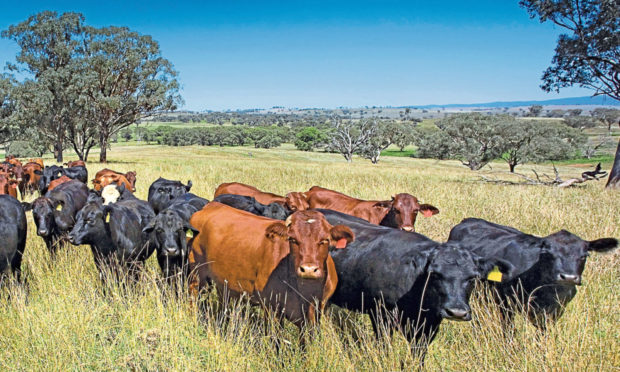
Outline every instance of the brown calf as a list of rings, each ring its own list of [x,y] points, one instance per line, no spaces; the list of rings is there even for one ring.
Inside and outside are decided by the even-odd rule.
[[[315,301],[321,311],[335,290],[337,282],[335,267],[328,251],[329,246],[343,248],[355,239],[353,232],[344,225],[331,226],[320,212],[314,211],[302,211],[293,213],[285,222],[258,216],[213,201],[191,217],[190,224],[199,231],[193,241],[189,256],[191,274],[190,289],[194,295],[211,280],[221,293],[228,293],[236,297],[246,292],[253,302],[274,310],[283,311],[283,316],[301,328],[307,320],[314,324],[316,317]]]
[[[72,179],[64,175],[61,177],[51,181],[49,185],[47,190],[48,192],[52,190],[62,184],[66,182],[68,182],[72,180]]]
[[[270,204],[275,202],[285,206],[292,211],[303,210],[308,209],[307,206],[308,205],[303,196],[300,195],[303,193],[292,192],[286,195],[286,197],[271,193],[262,191],[253,186],[235,182],[230,183],[224,183],[219,185],[215,191],[214,198],[223,194],[230,194],[254,197],[260,204]]]
[[[6,173],[0,173],[0,194],[4,194],[12,196],[16,198],[17,198],[17,193],[18,181],[10,178],[10,174]]]
[[[69,161],[66,163],[63,164],[68,168],[76,166],[86,166],[85,162],[81,160],[77,160],[75,161]]]
[[[126,189],[132,192],[135,192],[136,172],[132,171],[125,173],[125,174],[108,169],[102,169],[96,173],[95,177],[92,181],[93,187],[96,191],[100,191],[106,186],[110,184],[125,185]]]
[[[429,217],[440,212],[437,208],[428,204],[419,204],[417,198],[409,194],[404,193],[396,194],[388,201],[366,200],[357,199],[338,192],[317,186],[313,186],[308,192],[303,193],[305,196],[310,208],[322,208],[334,210],[367,220],[371,223],[397,228],[411,232],[415,231],[414,227],[418,212],[422,212],[425,217]]]

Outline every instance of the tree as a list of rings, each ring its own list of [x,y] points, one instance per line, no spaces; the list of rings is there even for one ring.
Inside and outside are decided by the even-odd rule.
[[[611,131],[611,126],[619,122],[620,120],[620,110],[614,109],[601,108],[597,108],[591,112],[591,116],[596,119],[600,121],[607,126],[608,131]]]
[[[445,133],[450,139],[450,152],[452,156],[462,161],[461,162],[472,170],[478,170],[484,166],[489,162],[500,155],[504,146],[502,137],[498,133],[497,126],[500,121],[511,120],[515,119],[506,115],[489,116],[478,113],[468,113],[466,114],[456,114],[440,120],[436,123],[437,127]]]
[[[369,119],[356,121],[350,120],[344,120],[339,117],[334,117],[332,121],[334,128],[334,132],[331,138],[330,150],[341,153],[347,162],[351,162],[353,154],[359,152],[374,134],[377,129],[377,125],[376,120]]]
[[[582,131],[587,128],[592,128],[596,126],[596,122],[593,118],[586,116],[571,116],[564,119],[565,124],[571,127]]]
[[[389,138],[391,143],[392,143],[399,147],[400,151],[404,151],[404,148],[410,144],[414,142],[414,129],[418,123],[416,122],[411,123],[405,122],[390,121],[385,123],[384,128],[385,133]]]
[[[140,119],[154,113],[173,109],[182,102],[178,92],[179,86],[176,79],[177,73],[173,69],[172,64],[161,56],[159,44],[147,35],[141,35],[124,27],[108,27],[99,29],[87,26],[85,45],[85,60],[89,73],[89,82],[86,88],[89,106],[92,107],[92,115],[89,119],[96,125],[99,134],[100,162],[107,162],[107,152],[110,136]]]
[[[0,76],[0,144],[3,144],[12,139],[14,130],[15,132],[14,123],[10,120],[15,110],[15,102],[13,97],[14,83],[10,77]]]
[[[23,125],[37,125],[38,129],[54,144],[54,153],[58,162],[62,162],[65,136],[67,128],[73,119],[78,117],[76,90],[70,88],[79,77],[80,67],[74,62],[83,52],[83,26],[84,17],[78,13],[65,13],[60,16],[55,12],[45,11],[28,18],[27,20],[2,31],[2,37],[9,38],[18,44],[20,51],[16,57],[16,64],[8,64],[8,70],[27,76],[17,93],[19,116]]]
[[[392,123],[386,122],[376,122],[376,128],[373,133],[365,143],[360,147],[359,153],[362,157],[370,160],[374,164],[378,163],[381,152],[387,148],[392,142],[389,129]]]
[[[297,133],[295,143],[294,143],[297,149],[303,151],[313,151],[313,149],[327,142],[328,138],[327,134],[319,129],[315,127],[306,127]]]
[[[415,155],[421,158],[429,158],[442,160],[450,158],[451,154],[450,141],[451,143],[450,137],[443,131],[437,128],[427,127],[422,127],[420,128],[416,128],[414,143],[417,147],[416,153]]]
[[[529,111],[527,116],[536,117],[540,115],[543,109],[543,106],[541,105],[533,105],[529,107]]]
[[[548,92],[575,85],[592,89],[595,95],[606,95],[620,102],[620,31],[620,7],[617,0],[521,0],[520,5],[526,9],[532,18],[538,18],[542,22],[550,21],[566,30],[570,33],[560,35],[550,67],[544,72],[542,89]],[[620,141],[619,141],[613,166],[606,187],[620,188]]]
[[[561,123],[548,121],[517,120],[513,119],[500,122],[497,128],[499,134],[503,140],[502,154],[501,158],[508,163],[510,172],[514,172],[516,166],[531,161],[560,160],[569,158],[575,154],[580,146],[586,141],[586,136],[580,132]]]

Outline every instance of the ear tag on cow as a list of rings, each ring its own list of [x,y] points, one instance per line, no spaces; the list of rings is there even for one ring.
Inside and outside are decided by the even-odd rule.
[[[186,232],[186,237],[189,238],[193,238],[194,236],[194,234],[192,230],[190,229],[189,228]]]
[[[105,222],[108,223],[110,222],[110,213],[108,212],[105,217]]]
[[[58,204],[56,207],[57,212],[58,211],[62,211],[63,207],[62,209],[62,204]]]
[[[336,248],[341,249],[346,248],[347,242],[348,241],[344,238],[343,238],[339,240],[338,240],[336,244]]]
[[[487,280],[491,281],[500,282],[502,281],[502,274],[497,266],[494,266],[493,270],[488,274],[487,279]]]
[[[422,212],[425,217],[432,217],[433,214],[431,210],[425,209],[427,210],[423,210]]]

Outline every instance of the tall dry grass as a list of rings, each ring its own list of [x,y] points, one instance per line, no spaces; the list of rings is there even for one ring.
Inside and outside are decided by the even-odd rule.
[[[366,316],[335,309],[322,320],[320,329],[304,352],[297,345],[297,330],[289,324],[265,323],[259,311],[244,304],[232,308],[228,322],[212,310],[199,316],[184,293],[176,295],[164,290],[155,258],[151,258],[139,283],[130,285],[101,284],[88,246],[62,248],[52,263],[41,238],[37,238],[30,214],[29,237],[23,264],[27,284],[9,286],[0,291],[0,369],[9,370],[197,370],[386,371],[415,368],[418,362],[411,357],[402,335],[376,341]],[[357,158],[351,165],[335,154],[297,152],[291,149],[263,150],[244,148],[172,148],[154,146],[117,148],[111,153],[111,169],[138,172],[137,196],[145,200],[149,184],[158,177],[194,181],[192,192],[210,199],[215,189],[221,182],[242,181],[279,194],[320,185],[362,198],[384,199],[397,192],[408,192],[442,210],[437,216],[417,220],[418,231],[436,240],[446,240],[451,227],[471,215],[513,226],[531,234],[545,235],[564,228],[585,238],[620,237],[620,201],[617,192],[605,191],[602,182],[591,182],[584,187],[564,190],[543,187],[501,186],[478,182],[476,174],[455,163],[401,158],[383,159],[378,166]],[[591,256],[588,261],[583,285],[559,322],[543,335],[518,316],[514,336],[505,338],[495,309],[486,305],[478,290],[472,298],[473,321],[468,323],[444,322],[438,336],[429,349],[425,368],[440,371],[483,370],[509,371],[612,370],[620,369],[620,283],[619,253]],[[561,174],[580,174],[581,168],[560,167]],[[216,303],[212,292],[206,301],[207,309]],[[102,166],[88,164],[91,176]],[[537,167],[538,171],[552,173],[550,167]]]

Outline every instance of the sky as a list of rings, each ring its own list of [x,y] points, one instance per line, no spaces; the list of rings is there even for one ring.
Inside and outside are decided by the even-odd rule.
[[[83,1],[15,1],[0,11],[0,30],[16,24],[43,10],[80,12],[85,16],[86,24],[97,26],[126,26],[134,31],[150,35],[159,42],[163,56],[172,62],[178,74],[185,109],[198,111],[273,107],[324,108],[374,106],[394,106],[550,99],[591,95],[592,91],[580,88],[565,88],[559,93],[546,93],[540,89],[542,73],[550,64],[561,29],[529,18],[527,12],[518,6],[518,0],[359,1],[182,1],[178,0],[126,1],[111,0],[95,2]],[[18,45],[7,39],[0,39],[0,71],[15,58]]]

